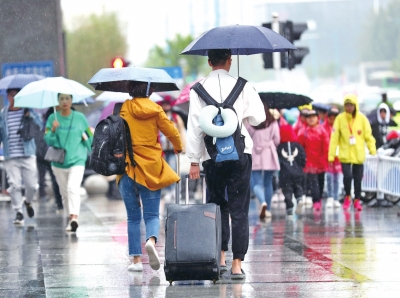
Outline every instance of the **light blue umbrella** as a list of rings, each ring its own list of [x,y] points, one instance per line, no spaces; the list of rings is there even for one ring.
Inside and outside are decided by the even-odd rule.
[[[45,77],[40,75],[34,74],[18,74],[14,75],[10,75],[5,77],[0,80],[0,94],[6,94],[6,90],[9,89],[21,89],[27,85],[28,84],[32,82],[44,79]]]
[[[169,91],[179,90],[175,82],[165,71],[161,69],[130,67],[126,67],[124,68],[106,68],[99,71],[89,80],[88,84],[92,85],[97,90],[119,92],[123,92],[127,93],[129,92],[128,88],[129,82],[140,82],[145,83],[154,88],[154,92]]]
[[[88,97],[95,95],[95,93],[78,82],[61,77],[51,77],[39,81],[33,82],[25,86],[15,97],[14,107],[35,108],[41,109],[58,106],[58,93],[68,94],[72,95],[72,99],[73,103],[78,103]]]

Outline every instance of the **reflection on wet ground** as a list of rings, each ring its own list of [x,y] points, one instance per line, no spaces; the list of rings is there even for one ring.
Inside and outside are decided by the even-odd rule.
[[[26,219],[23,227],[15,227],[12,222],[14,214],[9,203],[0,202],[0,297],[185,297],[399,297],[400,285],[400,230],[397,209],[366,209],[361,213],[347,212],[330,210],[319,213],[307,212],[303,215],[286,218],[284,206],[274,207],[272,220],[264,222],[258,221],[258,206],[252,199],[250,210],[250,248],[242,267],[247,274],[246,281],[235,282],[230,279],[229,272],[224,274],[219,282],[215,285],[208,281],[174,282],[173,286],[169,286],[162,269],[153,272],[148,265],[147,255],[143,255],[144,273],[133,273],[126,270],[129,262],[126,254],[127,250],[126,215],[122,201],[109,201],[103,197],[91,197],[83,203],[79,230],[75,235],[64,231],[67,221],[65,216],[56,214],[51,203],[34,202],[37,216],[33,219]],[[157,247],[162,261],[164,256],[164,237],[163,226]],[[228,260],[233,255],[228,253]]]

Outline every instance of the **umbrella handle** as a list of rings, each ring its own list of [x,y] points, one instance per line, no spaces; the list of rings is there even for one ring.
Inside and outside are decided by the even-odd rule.
[[[56,112],[56,108],[54,105],[53,107],[55,118],[56,121],[57,119]]]
[[[239,54],[237,54],[237,64],[238,74],[238,78],[239,76]]]

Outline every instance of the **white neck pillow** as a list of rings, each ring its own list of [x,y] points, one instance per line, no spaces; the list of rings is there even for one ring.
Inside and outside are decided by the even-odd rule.
[[[225,109],[221,108],[221,116],[224,122],[224,126],[216,126],[213,122],[213,120],[218,114],[219,109],[215,106],[209,105],[202,109],[199,118],[199,125],[203,132],[208,135],[213,137],[220,138],[224,138],[232,135],[235,131],[238,125],[238,119],[236,113],[231,109],[227,108]]]

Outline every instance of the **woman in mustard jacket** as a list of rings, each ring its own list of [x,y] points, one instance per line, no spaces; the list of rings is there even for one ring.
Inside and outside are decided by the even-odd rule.
[[[376,155],[375,140],[372,135],[370,124],[366,116],[359,111],[358,104],[358,100],[356,94],[347,94],[344,99],[345,112],[338,115],[334,123],[333,132],[331,136],[328,160],[332,164],[337,154],[337,149],[339,152],[339,159],[342,165],[342,169],[344,177],[343,179],[346,196],[343,205],[344,210],[349,210],[352,202],[351,195],[351,185],[353,179],[354,181],[354,191],[355,195],[354,206],[354,210],[361,211],[362,207],[360,202],[361,190],[361,185],[363,174],[363,164],[365,160],[365,143],[371,155]]]
[[[130,82],[130,94],[134,99],[125,101],[121,109],[120,115],[129,125],[136,167],[128,165],[125,174],[118,177],[118,186],[127,211],[129,255],[132,263],[127,269],[131,271],[143,271],[141,259],[142,252],[141,245],[140,224],[142,216],[142,211],[135,194],[135,188],[138,188],[143,209],[143,216],[146,228],[146,243],[145,248],[149,257],[149,262],[152,269],[158,270],[160,266],[160,261],[155,247],[158,237],[160,227],[159,210],[161,189],[174,183],[179,182],[180,178],[170,167],[162,157],[162,150],[158,142],[158,132],[161,131],[172,143],[176,153],[181,152],[183,148],[179,133],[172,122],[168,118],[161,107],[148,98],[153,89],[147,94],[147,83],[139,83]]]

